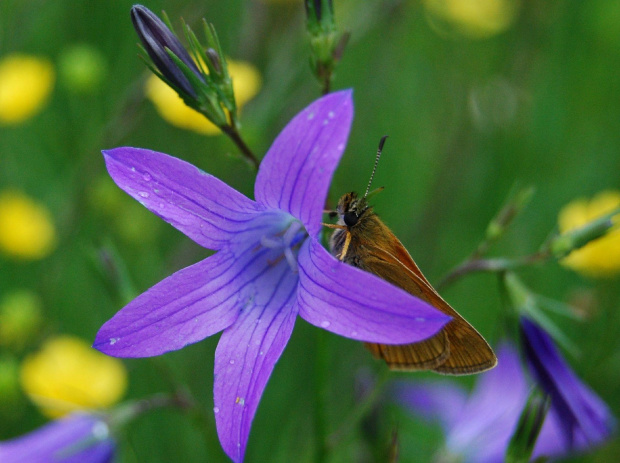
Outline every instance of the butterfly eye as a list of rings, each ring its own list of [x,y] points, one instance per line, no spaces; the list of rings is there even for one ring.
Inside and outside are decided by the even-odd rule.
[[[358,221],[359,217],[353,212],[346,212],[343,217],[343,219],[345,223],[348,227],[354,226]]]

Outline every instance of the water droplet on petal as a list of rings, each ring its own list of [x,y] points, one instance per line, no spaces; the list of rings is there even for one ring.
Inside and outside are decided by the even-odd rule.
[[[232,365],[234,365],[235,361],[236,360],[232,359],[228,362]]]
[[[138,195],[144,198],[148,198],[150,193],[142,191],[144,192],[139,192]]]
[[[312,120],[315,116],[316,115],[312,112],[308,114],[307,119],[308,120]]]
[[[145,173],[143,176],[144,181],[148,181],[147,182],[151,180],[151,175],[149,173]]]
[[[120,340],[120,338],[110,338],[109,341],[110,345],[114,345],[116,342]]]
[[[214,407],[213,409],[214,413],[217,413],[215,414],[219,413],[220,410],[219,407]]]
[[[322,321],[321,323],[321,327],[326,328],[330,326],[332,324],[328,321]]]
[[[335,113],[333,111],[329,111],[328,116],[331,120],[332,119],[335,117]]]

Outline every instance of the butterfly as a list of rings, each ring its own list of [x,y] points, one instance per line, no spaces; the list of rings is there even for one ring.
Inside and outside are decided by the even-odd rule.
[[[346,193],[339,199],[336,212],[339,218],[338,224],[324,224],[335,230],[330,239],[330,251],[341,261],[371,273],[397,286],[430,304],[440,311],[452,317],[451,321],[437,334],[423,341],[404,345],[394,345],[366,343],[366,347],[377,357],[383,359],[391,369],[404,371],[429,370],[444,374],[459,375],[473,374],[493,368],[497,363],[497,358],[486,340],[457,312],[443,299],[424,276],[409,253],[400,241],[378,216],[368,202],[368,192],[386,137],[380,142],[374,169],[365,195],[361,197],[354,192]]]

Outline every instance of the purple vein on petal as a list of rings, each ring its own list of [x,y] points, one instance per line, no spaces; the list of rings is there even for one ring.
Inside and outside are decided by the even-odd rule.
[[[343,91],[327,95],[309,106],[297,115],[278,136],[262,162],[257,178],[255,189],[256,200],[261,204],[288,212],[303,223],[311,237],[320,231],[320,221],[325,200],[331,179],[343,152],[348,136],[353,114],[351,91]]]
[[[298,293],[298,302],[300,306],[300,316],[310,323],[343,336],[358,340],[391,344],[398,344],[423,340],[434,334],[451,319],[423,301],[390,284],[371,274],[338,261],[325,250],[318,241],[309,238],[299,252],[299,267],[300,287]]]
[[[108,170],[111,176],[120,187],[154,213],[161,217],[201,245],[211,249],[218,249],[259,212],[264,208],[214,177],[185,162],[162,153],[136,148],[119,148],[103,152]]]
[[[272,271],[264,275],[264,279],[259,286],[263,291],[243,311],[236,322],[222,334],[216,353],[214,399],[218,432],[222,445],[229,456],[235,461],[242,461],[251,423],[266,383],[291,334],[296,315],[293,302],[297,282],[286,262],[281,262],[271,267]]]

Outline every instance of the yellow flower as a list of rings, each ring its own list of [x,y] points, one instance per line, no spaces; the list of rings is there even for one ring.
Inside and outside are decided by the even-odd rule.
[[[515,20],[518,10],[518,0],[425,0],[424,3],[431,17],[444,21],[462,34],[474,38],[487,38],[504,31],[510,27]]]
[[[47,256],[54,248],[56,241],[56,231],[51,219],[51,215],[47,209],[19,191],[5,191],[0,193],[0,249],[11,256],[27,259],[39,259]]]
[[[20,54],[11,54],[0,61],[0,124],[17,124],[33,116],[40,111],[46,102],[52,90],[55,78],[55,74],[52,65],[48,60]]]
[[[47,342],[38,353],[32,354],[22,362],[20,378],[22,387],[33,402],[41,408],[42,413],[51,418],[56,418],[76,410],[106,408],[116,403],[125,393],[127,385],[127,372],[122,362],[115,358],[106,356],[93,349],[90,345],[78,338],[70,336],[59,336]]]
[[[206,119],[203,115],[186,105],[176,92],[153,74],[146,83],[146,96],[152,101],[161,117],[171,124],[181,128],[188,129],[207,135],[215,135],[221,133],[219,128]],[[257,68],[246,62],[227,60],[229,72],[233,81],[233,86],[236,103],[239,109],[256,95],[261,85],[261,78]]]
[[[595,277],[608,277],[620,272],[620,214],[614,217],[615,226],[606,235],[587,244],[581,248],[571,252],[568,256],[561,261],[563,265],[585,275]],[[620,191],[603,191],[591,199],[578,199],[565,206],[561,211],[558,218],[560,232],[564,233],[585,225],[593,220],[611,212],[620,206]]]

